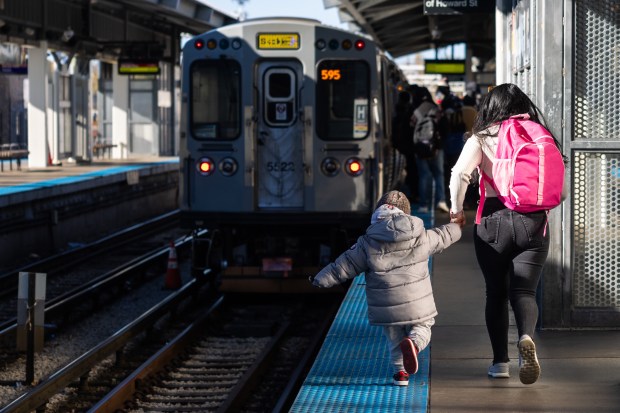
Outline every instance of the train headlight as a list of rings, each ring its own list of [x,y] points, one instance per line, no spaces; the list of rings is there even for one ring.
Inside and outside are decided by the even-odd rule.
[[[215,170],[215,165],[212,159],[207,157],[203,157],[197,162],[196,166],[199,173],[204,176],[208,176],[212,174]]]
[[[339,41],[336,39],[331,39],[329,42],[329,48],[332,50],[337,50],[339,46]]]
[[[194,41],[194,45],[196,49],[202,49],[205,45],[204,41],[201,39],[197,39]]]
[[[236,38],[232,40],[231,45],[234,50],[237,50],[241,48],[242,44],[240,39]]]
[[[230,42],[229,40],[224,38],[225,39],[220,39],[219,43],[219,47],[224,50],[227,49],[228,49]]]
[[[212,50],[216,48],[217,46],[217,41],[214,39],[209,39],[206,44],[208,49]]]
[[[238,168],[238,164],[235,159],[231,158],[232,157],[229,157],[225,158],[220,161],[218,166],[221,173],[225,176],[231,176],[235,174],[237,172]]]
[[[352,44],[351,40],[347,39],[346,39],[342,41],[342,47],[344,50],[348,50],[351,49],[351,48],[353,44]]]
[[[352,176],[358,176],[362,174],[364,169],[364,167],[362,161],[358,158],[354,157],[347,159],[345,169],[348,174]]]
[[[329,157],[323,160],[321,164],[321,171],[327,176],[331,177],[335,176],[339,173],[340,169],[340,164],[337,159]]]
[[[361,39],[358,39],[355,43],[355,48],[358,50],[363,50],[365,47],[365,41]]]
[[[320,50],[324,50],[326,48],[327,44],[325,40],[323,39],[317,39],[315,43],[315,47]]]

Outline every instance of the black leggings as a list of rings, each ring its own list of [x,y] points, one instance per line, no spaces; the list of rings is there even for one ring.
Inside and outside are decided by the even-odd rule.
[[[526,334],[533,337],[538,316],[538,308],[536,300],[536,291],[549,248],[549,233],[544,234],[548,215],[543,211],[526,214],[521,214],[507,208],[495,197],[486,199],[480,225],[474,225],[474,242],[477,259],[486,282],[486,299],[485,316],[487,327],[493,350],[493,363],[508,362],[508,334],[509,324],[508,301],[511,305],[515,316],[519,336]]]

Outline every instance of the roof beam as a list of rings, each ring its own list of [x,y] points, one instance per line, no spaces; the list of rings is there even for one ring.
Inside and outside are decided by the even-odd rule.
[[[359,4],[358,9],[361,13],[369,9],[382,4],[387,3],[391,0],[367,0],[369,1],[364,1]]]
[[[231,17],[216,10],[204,4],[199,0],[119,0],[122,2],[133,5],[139,8],[148,9],[153,13],[164,13],[177,20],[177,24],[182,27],[184,18],[188,26],[196,26],[194,30],[205,30],[209,27],[219,27],[223,25],[226,20],[231,20]],[[197,25],[205,25],[205,28],[198,28]]]
[[[340,11],[344,11],[353,17],[359,27],[366,33],[371,36],[376,43],[382,48],[385,48],[382,43],[381,39],[377,36],[372,26],[366,19],[357,9],[350,0],[324,0],[324,5],[326,8],[333,7],[338,7]]]
[[[375,22],[387,19],[421,7],[423,6],[423,2],[410,2],[409,3],[392,6],[380,7],[372,9],[373,10],[368,9],[366,13],[369,21]]]

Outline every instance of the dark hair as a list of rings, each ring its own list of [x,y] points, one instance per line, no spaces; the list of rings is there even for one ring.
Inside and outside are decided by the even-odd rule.
[[[433,99],[432,95],[428,89],[428,88],[424,87],[420,87],[419,92],[422,99],[422,101],[428,101],[432,103],[435,103]]]
[[[410,103],[411,95],[409,91],[403,90],[404,91],[400,91],[398,95],[398,103],[402,103],[406,104]]]
[[[412,98],[412,106],[415,110],[419,106],[425,101],[430,101],[428,102],[434,103],[432,96],[430,92],[427,88],[423,86],[419,86],[414,84],[415,85],[411,85],[409,90],[411,94]]]
[[[494,87],[481,101],[478,112],[473,124],[472,133],[482,139],[493,136],[497,136],[497,131],[489,131],[489,127],[498,124],[514,115],[524,114],[528,114],[531,120],[536,122],[548,129],[544,117],[539,109],[527,95],[517,86],[513,84],[507,83]],[[560,143],[549,130],[557,145],[561,149]]]

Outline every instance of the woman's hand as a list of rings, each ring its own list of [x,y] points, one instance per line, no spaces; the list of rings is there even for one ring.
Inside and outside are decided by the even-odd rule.
[[[450,222],[453,223],[457,223],[462,229],[466,223],[466,219],[464,213],[464,209],[460,211],[455,213],[454,212],[450,212]]]

